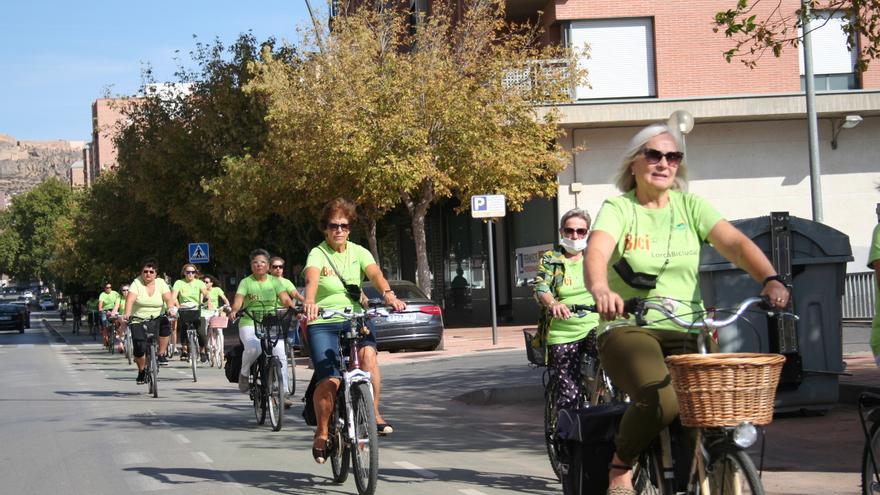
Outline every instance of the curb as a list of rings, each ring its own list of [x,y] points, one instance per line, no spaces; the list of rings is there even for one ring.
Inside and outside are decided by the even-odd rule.
[[[44,318],[41,319],[44,327],[50,331],[56,338],[64,342],[65,344],[70,345],[70,343],[65,336],[56,330],[53,325],[52,325]]]

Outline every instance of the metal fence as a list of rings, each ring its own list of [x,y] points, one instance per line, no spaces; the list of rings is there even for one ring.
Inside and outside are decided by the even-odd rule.
[[[847,273],[845,277],[845,283],[844,294],[842,304],[842,315],[844,319],[869,319],[873,318],[875,309],[874,305],[875,297],[875,293],[877,289],[874,276],[874,272],[861,272],[859,273]]]

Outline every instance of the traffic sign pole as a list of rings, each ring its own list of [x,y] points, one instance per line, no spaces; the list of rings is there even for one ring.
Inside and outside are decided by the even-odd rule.
[[[495,266],[494,268],[494,249],[492,231],[493,220],[491,218],[487,223],[488,248],[489,254],[489,269],[490,291],[491,318],[492,326],[492,339],[493,345],[497,345],[497,322],[496,299]]]

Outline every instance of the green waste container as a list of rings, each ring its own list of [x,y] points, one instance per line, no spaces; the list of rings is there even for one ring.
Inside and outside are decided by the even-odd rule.
[[[795,323],[796,342],[792,365],[799,359],[797,379],[780,384],[776,400],[776,411],[807,410],[826,410],[837,402],[839,393],[839,376],[844,370],[842,355],[842,302],[846,263],[853,260],[848,236],[824,224],[783,214],[788,221],[789,243],[780,244],[791,264],[793,309],[800,319]],[[761,290],[760,284],[722,257],[713,247],[706,245],[701,251],[700,278],[702,295],[707,306],[719,308],[733,307],[745,298],[758,295]],[[719,343],[722,352],[780,352],[775,323],[763,314],[754,313],[719,332]],[[756,244],[772,260],[772,242],[770,216],[731,221],[734,225]]]

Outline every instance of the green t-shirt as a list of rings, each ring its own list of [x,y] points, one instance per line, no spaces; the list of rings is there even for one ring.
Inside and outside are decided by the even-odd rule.
[[[370,251],[352,242],[347,242],[346,249],[340,253],[332,249],[325,241],[310,251],[307,259],[305,268],[316,268],[320,271],[320,275],[316,297],[316,303],[320,309],[344,310],[350,306],[354,312],[363,310],[358,301],[351,301],[348,297],[342,282],[333,269],[328,261],[328,254],[333,264],[347,284],[353,284],[360,287],[367,267],[376,263]],[[344,321],[344,318],[338,316],[328,319],[318,318],[313,323],[317,324]]]
[[[98,300],[95,298],[91,298],[86,302],[85,306],[88,311],[97,311],[98,307]]]
[[[616,240],[617,244],[609,262],[608,271],[609,287],[625,300],[632,297],[662,297],[680,301],[673,310],[685,320],[692,321],[691,313],[704,311],[699,284],[699,264],[701,245],[706,242],[710,231],[723,218],[707,201],[693,194],[676,191],[669,191],[669,202],[664,208],[650,209],[640,205],[633,190],[620,196],[608,199],[602,205],[593,228],[607,233]],[[625,254],[629,264],[635,272],[659,275],[654,289],[636,289],[626,284],[612,267]],[[655,329],[684,330],[673,322],[661,321],[648,326]],[[658,320],[664,317],[656,311],[649,311],[645,318],[649,320]],[[668,258],[668,263],[661,273],[662,267]]]
[[[241,308],[248,310],[248,312],[259,318],[268,313],[274,313],[277,307],[276,302],[278,295],[285,290],[276,277],[267,275],[263,281],[258,281],[252,274],[241,281],[237,289],[236,293],[244,297],[244,302]],[[240,326],[254,326],[254,322],[250,315],[242,314]]]
[[[137,277],[129,286],[129,292],[135,294],[136,298],[133,304],[131,315],[141,318],[152,318],[160,315],[164,308],[164,295],[170,292],[170,289],[165,281],[161,278],[157,278],[154,283],[154,293],[150,295],[141,277]]]
[[[275,277],[281,284],[285,291],[289,295],[296,290],[294,285],[292,281],[283,277]],[[276,302],[279,307],[283,306],[279,295]]]
[[[102,311],[112,311],[117,302],[123,304],[121,296],[117,291],[111,289],[110,293],[103,292],[99,295],[98,300],[99,306]]]
[[[212,287],[208,292],[208,309],[218,309],[221,305],[221,301],[220,297],[225,295],[224,291],[219,287]]]
[[[877,276],[875,271],[875,314],[872,323],[872,332],[870,340],[870,344],[875,358],[880,357],[880,281],[877,280]],[[872,269],[877,270],[879,267],[873,265],[880,263],[880,223],[874,228],[868,259],[868,267]],[[877,364],[880,365],[880,359]]]
[[[593,297],[587,290],[584,283],[583,256],[575,262],[563,258],[564,274],[561,285],[555,288],[555,297],[558,302],[568,305],[580,304],[585,305],[594,305]],[[586,337],[587,333],[599,324],[599,315],[595,313],[588,313],[581,317],[575,313],[567,320],[555,318],[551,320],[547,343],[551,345],[563,344],[577,341]]]
[[[202,292],[206,287],[203,281],[198,279],[193,279],[191,282],[181,279],[174,282],[172,289],[174,291],[178,291],[177,299],[182,306],[188,305],[197,308],[201,306]]]

